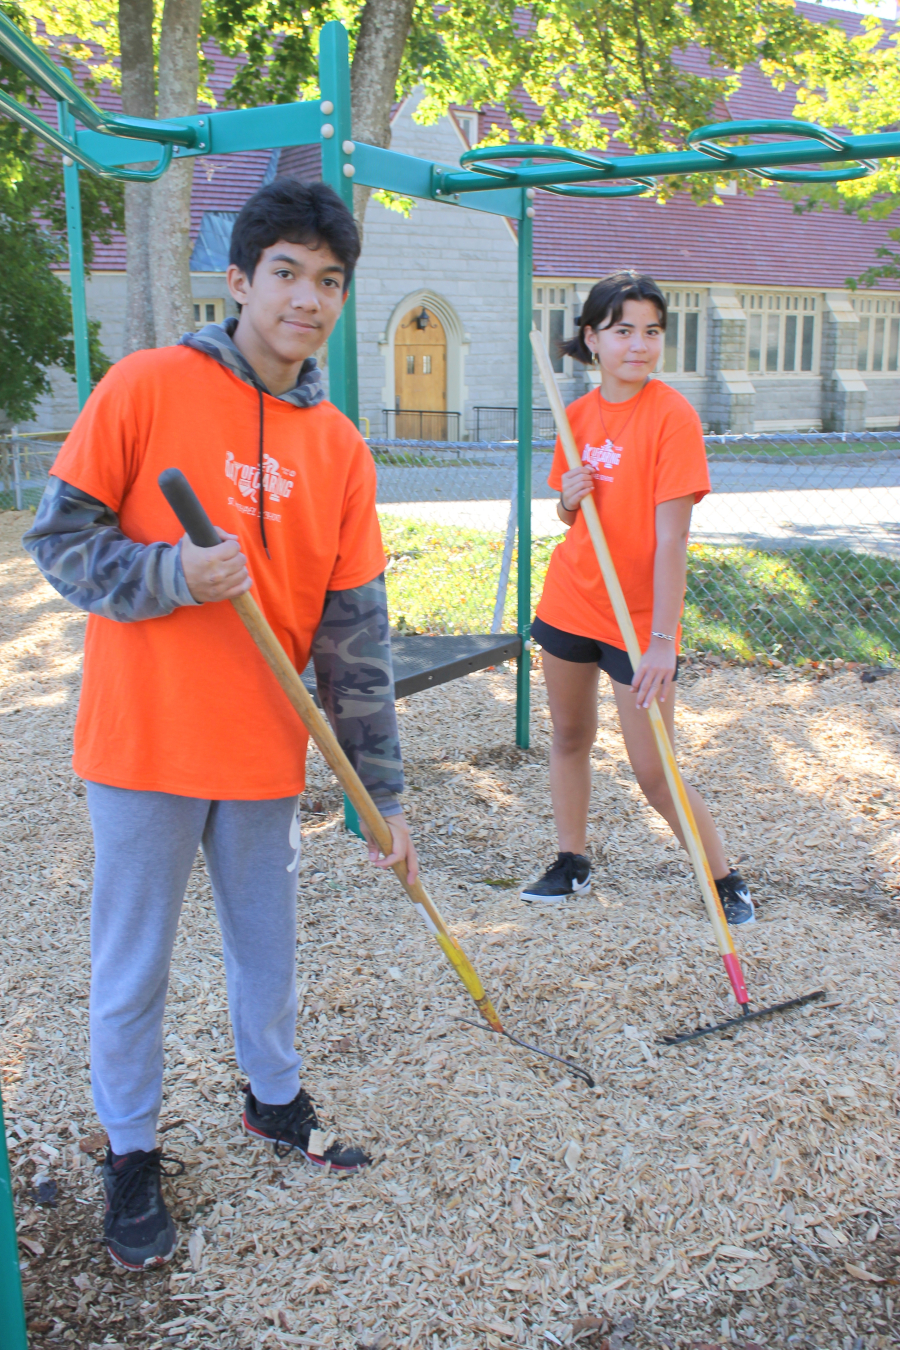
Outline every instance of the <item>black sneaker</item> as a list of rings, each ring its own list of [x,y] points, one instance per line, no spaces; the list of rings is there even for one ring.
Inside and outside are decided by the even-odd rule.
[[[736,869],[731,869],[726,877],[716,880],[716,887],[729,927],[753,924],[755,920],[755,908],[746,882]]]
[[[129,1270],[142,1270],[163,1265],[172,1257],[177,1245],[177,1232],[173,1221],[167,1210],[161,1191],[161,1177],[184,1173],[184,1164],[165,1156],[159,1148],[150,1152],[138,1151],[116,1156],[108,1148],[101,1169],[106,1195],[106,1207],[104,1219],[104,1237],[109,1253],[118,1264]],[[165,1171],[162,1162],[176,1162],[177,1171]]]
[[[248,1085],[245,1091],[245,1104],[242,1120],[245,1130],[252,1136],[272,1142],[279,1156],[285,1156],[293,1149],[299,1150],[308,1161],[320,1166],[330,1165],[331,1170],[342,1173],[351,1173],[368,1166],[371,1160],[361,1149],[343,1146],[338,1140],[323,1148],[326,1140],[320,1128],[315,1109],[308,1094],[301,1088],[293,1101],[285,1105],[270,1107],[257,1102]]]
[[[591,879],[590,864],[587,857],[570,852],[559,852],[556,861],[539,879],[525,887],[520,893],[520,897],[528,903],[534,902],[551,904],[560,902],[575,894],[582,893],[589,889]]]

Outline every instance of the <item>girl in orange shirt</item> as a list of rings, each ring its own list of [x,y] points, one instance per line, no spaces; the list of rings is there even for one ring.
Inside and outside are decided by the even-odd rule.
[[[569,471],[559,440],[548,484],[561,492],[557,512],[569,531],[552,556],[531,636],[541,645],[553,730],[550,766],[551,792],[560,848],[555,864],[521,892],[524,900],[554,904],[590,888],[590,864],[585,852],[590,792],[590,754],[597,731],[597,693],[600,668],[610,676],[628,756],[644,796],[685,844],[646,712],[656,696],[670,736],[674,740],[675,679],[686,578],[686,549],[692,508],[710,489],[701,424],[694,409],[681,394],[652,376],[661,355],[667,319],[666,300],[651,278],[626,270],[604,278],[591,289],[576,334],[563,348],[565,355],[600,368],[602,385],[572,404],[568,411],[576,442],[582,447],[582,467]],[[686,786],[729,925],[754,923],[754,907],[745,881],[727,862],[723,844],[706,804],[694,788]],[[628,658],[579,505],[592,492],[644,656],[635,672]]]

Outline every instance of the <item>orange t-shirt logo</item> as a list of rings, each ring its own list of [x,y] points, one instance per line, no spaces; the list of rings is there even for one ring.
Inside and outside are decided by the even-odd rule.
[[[624,403],[608,405],[596,389],[574,402],[567,411],[582,464],[591,466],[595,480],[593,497],[642,649],[650,643],[653,610],[657,505],[691,494],[697,502],[710,488],[701,423],[697,413],[680,393],[658,380],[651,380],[643,391]],[[548,625],[621,648],[624,642],[602,577],[583,513],[579,511],[571,528],[552,554],[537,614]],[[568,466],[561,441],[557,442],[548,486],[559,491]],[[625,445],[615,443],[605,424],[613,417],[624,430]]]
[[[267,496],[273,503],[290,496],[294,486],[295,470],[282,468],[274,457],[264,453],[264,488]],[[242,496],[250,498],[255,504],[258,498],[259,478],[259,469],[257,464],[245,464],[237,460],[231,451],[226,451],[225,470],[227,478],[235,484]]]
[[[609,469],[618,465],[621,459],[622,447],[616,447],[608,437],[602,446],[592,446],[586,442],[582,456],[582,462],[589,464],[595,469],[605,468]]]

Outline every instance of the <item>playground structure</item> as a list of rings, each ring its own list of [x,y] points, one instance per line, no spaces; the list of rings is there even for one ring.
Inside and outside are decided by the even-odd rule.
[[[353,183],[503,216],[516,222],[518,243],[517,584],[517,634],[438,639],[448,650],[430,654],[410,649],[409,661],[418,661],[420,684],[398,672],[398,687],[407,693],[513,656],[517,658],[516,743],[525,748],[529,742],[529,637],[531,602],[532,359],[531,342],[533,200],[538,189],[576,198],[632,196],[652,190],[658,178],[714,171],[718,175],[747,170],[775,182],[834,182],[872,173],[879,158],[900,156],[900,132],[843,137],[805,122],[768,120],[718,123],[690,134],[687,150],[650,155],[602,157],[554,146],[523,144],[477,148],[462,155],[459,169],[353,141],[347,33],[337,21],[325,25],[320,36],[319,100],[153,121],[104,114],[59,67],[4,16],[0,14],[0,52],[58,104],[58,129],[51,128],[36,112],[0,93],[1,108],[63,156],[78,396],[82,406],[90,391],[89,362],[78,169],[127,181],[155,181],[176,158],[320,143],[323,177],[352,209]],[[10,1331],[9,1350],[22,1350],[25,1340],[5,1146],[0,1138],[0,1321]],[[359,423],[353,288],[329,345],[330,398],[352,421]],[[728,137],[757,135],[794,138],[726,147],[720,143]],[[150,170],[127,167],[155,160]]]
[[[319,100],[153,121],[105,113],[6,17],[0,14],[0,52],[58,104],[58,129],[51,128],[35,111],[0,93],[0,108],[63,154],[78,399],[82,406],[90,391],[89,361],[78,169],[127,181],[156,181],[175,158],[314,144],[322,146],[322,176],[352,210],[352,184],[504,216],[516,222],[518,246],[517,403],[517,635],[473,635],[459,651],[446,641],[439,652],[410,645],[398,662],[398,681],[407,693],[516,656],[518,665],[515,743],[526,748],[529,742],[529,638],[531,599],[532,363],[531,346],[533,200],[538,189],[569,197],[612,198],[651,191],[659,178],[714,171],[718,174],[746,170],[773,182],[835,182],[871,174],[879,158],[900,156],[900,132],[843,137],[808,122],[767,119],[718,123],[691,132],[687,150],[635,156],[598,156],[553,145],[517,144],[474,148],[461,156],[459,169],[352,140],[348,37],[339,21],[328,22],[320,33]],[[359,423],[355,307],[353,287],[329,345],[329,392],[331,400],[355,423]],[[724,147],[723,139],[757,135],[796,138]],[[127,167],[154,161],[148,170]]]

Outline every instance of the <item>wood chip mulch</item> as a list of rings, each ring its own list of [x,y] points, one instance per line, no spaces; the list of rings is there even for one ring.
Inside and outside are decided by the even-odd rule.
[[[203,863],[193,870],[174,959],[166,1024],[165,1148],[187,1165],[167,1187],[183,1240],[170,1268],[140,1277],[115,1270],[101,1245],[101,1188],[94,1168],[105,1141],[90,1100],[87,1063],[88,928],[92,848],[83,788],[68,766],[84,621],[44,584],[18,547],[28,516],[0,515],[0,758],[3,962],[0,966],[0,1061],[32,1348],[266,1350],[295,1346],[359,1350],[491,1350],[579,1345],[595,1350],[863,1350],[900,1345],[900,1255],[898,974],[900,970],[900,675],[864,682],[852,671],[821,679],[727,667],[687,667],[679,687],[679,758],[710,804],[760,906],[758,924],[735,935],[755,1005],[825,988],[827,1000],[741,1031],[666,1051],[658,1036],[736,1011],[686,860],[641,798],[625,759],[609,696],[603,698],[593,771],[593,892],[555,912],[521,905],[514,887],[544,867],[556,851],[547,782],[549,723],[540,669],[533,676],[532,750],[514,749],[514,675],[508,670],[485,672],[409,699],[400,706],[410,805],[427,885],[514,1032],[587,1064],[599,1084],[594,1092],[551,1064],[452,1021],[472,1007],[393,878],[374,874],[341,823],[338,788],[320,759],[311,756],[299,905],[299,1039],[322,1122],[375,1156],[370,1172],[342,1181],[252,1144],[239,1132],[240,1077],[233,1058],[218,937]]]

